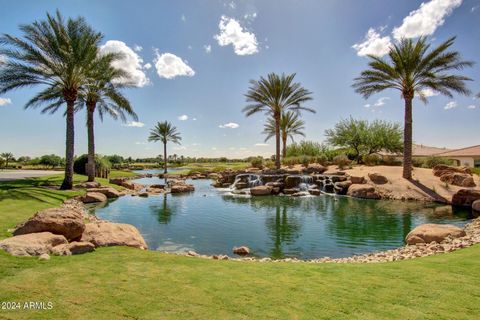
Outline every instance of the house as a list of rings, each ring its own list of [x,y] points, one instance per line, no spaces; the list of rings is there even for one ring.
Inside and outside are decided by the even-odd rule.
[[[451,159],[455,161],[457,165],[461,166],[474,167],[480,167],[480,145],[473,146],[454,150],[452,150],[435,154],[435,156],[440,157]]]
[[[412,156],[415,157],[425,157],[434,156],[438,154],[450,151],[452,151],[452,149],[434,147],[416,144],[413,144],[412,149]]]

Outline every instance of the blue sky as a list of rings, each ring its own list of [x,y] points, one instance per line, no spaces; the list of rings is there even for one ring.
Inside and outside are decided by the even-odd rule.
[[[381,119],[403,122],[403,103],[397,91],[387,91],[366,101],[351,89],[352,80],[366,65],[365,53],[381,54],[399,36],[415,37],[428,34],[434,45],[452,36],[458,36],[453,49],[460,51],[465,59],[480,62],[480,0],[434,0],[425,2],[384,0],[344,1],[287,0],[237,1],[204,0],[182,1],[21,1],[0,0],[0,32],[19,35],[18,25],[40,19],[57,8],[66,16],[84,16],[91,25],[104,34],[104,50],[122,50],[128,58],[120,65],[133,73],[131,81],[139,87],[125,91],[139,116],[139,123],[124,124],[108,119],[96,122],[96,143],[98,153],[138,157],[155,156],[161,152],[161,146],[147,142],[149,130],[158,121],[169,120],[177,126],[183,137],[182,146],[171,146],[171,151],[180,155],[244,157],[251,155],[271,155],[274,151],[274,140],[265,143],[261,134],[264,118],[261,114],[247,118],[242,113],[249,81],[271,72],[297,73],[296,80],[314,93],[314,100],[306,105],[317,110],[317,114],[305,114],[307,140],[324,140],[324,132],[342,118]],[[44,115],[38,110],[24,110],[23,106],[36,89],[25,89],[0,95],[0,151],[35,156],[49,153],[64,154],[65,124],[62,114]],[[441,147],[460,147],[479,144],[480,100],[456,95],[453,99],[433,95],[426,106],[416,99],[414,106],[414,142]],[[76,154],[85,153],[87,148],[84,113],[76,114]],[[475,80],[468,85],[475,92],[480,92],[480,67],[479,63],[463,73]]]

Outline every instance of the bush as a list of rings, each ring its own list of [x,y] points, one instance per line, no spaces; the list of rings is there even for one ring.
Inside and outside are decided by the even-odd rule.
[[[453,165],[453,161],[452,160],[440,157],[430,156],[431,157],[427,157],[424,162],[424,167],[428,168],[432,168],[437,165],[441,164],[448,165]]]
[[[64,159],[63,159],[59,156],[53,154],[49,155],[45,155],[39,158],[38,164],[44,165],[45,166],[54,168],[56,167],[63,166],[64,164]]]
[[[261,157],[256,157],[251,159],[251,166],[256,168],[261,169],[263,168],[263,158]]]
[[[336,165],[341,169],[343,169],[347,166],[350,165],[351,162],[345,154],[341,154],[343,155],[339,155],[335,157],[334,156],[333,163]]]
[[[402,161],[395,156],[389,155],[386,156],[385,155],[381,161],[382,164],[389,166],[398,166],[402,165]]]
[[[74,172],[78,174],[85,175],[86,173],[86,165],[88,161],[88,156],[85,154],[76,159],[74,162]],[[95,155],[95,168],[97,172],[99,172],[105,170],[110,170],[111,168],[111,164],[108,159],[107,157],[103,157],[98,155]]]
[[[274,169],[276,168],[275,163],[274,161],[270,160],[266,160],[264,164],[265,167],[270,169]]]
[[[374,154],[369,154],[371,155],[365,155],[362,157],[362,161],[365,165],[370,166],[374,166],[380,164],[381,160],[379,156]]]

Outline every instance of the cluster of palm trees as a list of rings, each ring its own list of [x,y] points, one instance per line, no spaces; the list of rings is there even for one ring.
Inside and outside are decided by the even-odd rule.
[[[125,86],[121,81],[129,76],[123,71],[112,66],[112,62],[122,58],[118,53],[101,54],[99,45],[104,36],[90,27],[83,17],[64,19],[58,10],[55,15],[47,14],[47,18],[27,25],[21,25],[20,29],[23,34],[21,38],[6,34],[0,36],[0,55],[4,55],[8,60],[0,65],[0,94],[16,89],[38,86],[42,90],[26,103],[25,108],[32,108],[43,106],[42,113],[54,113],[62,109],[66,118],[66,157],[65,176],[60,189],[71,189],[73,185],[74,137],[74,115],[78,110],[87,109],[88,140],[88,160],[87,169],[89,182],[95,179],[94,113],[97,110],[101,120],[106,113],[114,118],[126,119],[125,113],[138,119],[128,100],[119,90]]]
[[[415,41],[411,39],[403,39],[392,46],[386,59],[370,55],[369,69],[362,72],[360,76],[354,79],[353,88],[366,99],[372,95],[387,89],[395,89],[400,91],[405,103],[405,108],[403,164],[403,178],[412,179],[412,106],[414,97],[418,96],[424,103],[428,102],[426,92],[431,91],[451,98],[455,92],[468,96],[471,92],[466,86],[466,82],[471,78],[451,73],[472,66],[473,62],[461,60],[460,52],[449,50],[454,43],[455,37],[451,38],[434,48],[427,42],[427,37],[421,37]],[[246,99],[250,104],[243,109],[247,116],[264,111],[268,117],[264,132],[267,136],[267,140],[275,136],[276,140],[276,167],[280,169],[280,141],[283,141],[283,156],[285,156],[286,142],[288,136],[292,137],[297,134],[303,135],[304,122],[299,119],[299,112],[303,110],[314,112],[311,108],[302,107],[301,104],[312,99],[311,94],[298,83],[292,83],[296,74],[280,76],[272,73],[265,78],[261,77],[259,81],[251,80],[251,86],[246,95]]]

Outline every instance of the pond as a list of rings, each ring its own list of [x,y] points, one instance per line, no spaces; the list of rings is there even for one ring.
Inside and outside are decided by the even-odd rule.
[[[145,239],[150,249],[171,252],[181,252],[193,250],[200,254],[226,254],[232,256],[233,246],[245,245],[250,248],[254,256],[277,258],[294,257],[304,259],[318,258],[326,256],[336,258],[395,248],[403,245],[406,234],[416,226],[425,223],[449,223],[461,226],[472,218],[470,210],[454,209],[450,206],[412,202],[364,200],[340,196],[324,195],[316,197],[295,197],[279,196],[257,197],[234,196],[225,189],[221,190],[213,188],[209,180],[188,181],[195,185],[196,191],[189,194],[151,196],[147,198],[125,196],[91,210],[100,218],[116,222],[132,224],[137,227]],[[144,178],[135,181],[144,184],[155,184],[164,181],[157,178]]]

